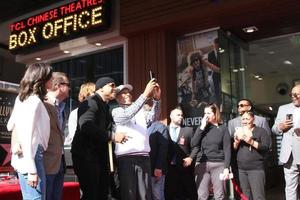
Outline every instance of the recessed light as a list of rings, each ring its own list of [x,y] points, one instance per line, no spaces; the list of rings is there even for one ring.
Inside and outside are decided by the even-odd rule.
[[[39,61],[43,59],[39,57],[37,57],[36,56],[35,60]]]
[[[283,63],[287,65],[292,65],[292,62],[288,60],[285,60]]]
[[[236,69],[231,70],[235,73],[236,73],[240,70]]]
[[[71,52],[66,50],[64,51],[62,52],[66,54],[70,53]]]
[[[258,78],[257,79],[261,77],[258,75],[254,75],[254,78]]]
[[[245,71],[245,69],[246,68],[242,67],[238,69],[241,71]]]
[[[219,53],[224,53],[226,51],[224,49],[220,47],[218,50]]]
[[[252,26],[248,27],[242,28],[243,31],[247,33],[252,33],[259,30],[258,29],[256,26]]]
[[[272,111],[273,110],[272,106],[269,106],[269,110]]]
[[[98,42],[99,43],[95,43],[96,46],[102,46],[102,44]]]
[[[258,80],[261,81],[264,79],[261,77],[259,77]]]
[[[273,51],[270,51],[267,53],[271,55],[274,54],[276,53]]]

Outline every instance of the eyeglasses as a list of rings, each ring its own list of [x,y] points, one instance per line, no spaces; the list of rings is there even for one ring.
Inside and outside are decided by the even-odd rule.
[[[238,104],[238,107],[242,107],[242,108],[246,106],[250,106],[247,104]]]
[[[290,96],[292,98],[299,98],[300,96],[300,94],[298,93],[291,93]]]
[[[66,86],[70,87],[70,83],[64,82],[59,83],[62,85],[66,85]]]

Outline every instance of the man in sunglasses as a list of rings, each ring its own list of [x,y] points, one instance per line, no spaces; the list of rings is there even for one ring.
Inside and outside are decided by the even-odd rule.
[[[234,134],[236,130],[237,127],[241,127],[242,125],[241,121],[241,117],[244,113],[248,111],[252,111],[253,113],[254,108],[252,102],[248,99],[240,99],[238,103],[238,108],[239,116],[235,118],[230,120],[228,123],[228,129],[231,137],[234,138]],[[260,116],[254,115],[254,122],[255,126],[260,127],[265,129],[269,135],[271,135],[271,131],[268,123],[266,119],[266,118]],[[234,175],[235,179],[235,180],[239,185],[239,180],[237,164],[237,155],[234,153],[232,153],[231,158],[231,163],[232,171]],[[238,198],[239,200],[239,195],[236,193],[234,194],[237,200]],[[270,141],[270,149],[271,147],[272,141]],[[231,151],[234,152],[236,151]],[[250,199],[252,198],[251,196]]]
[[[297,193],[297,189],[299,185],[299,178],[300,169],[299,171],[300,159],[300,85],[296,85],[292,90],[291,94],[291,98],[292,102],[288,104],[283,105],[279,107],[276,119],[274,124],[271,130],[277,135],[282,135],[281,149],[280,153],[279,160],[283,164],[285,180],[286,184],[285,188],[285,192],[286,200],[296,200],[299,198],[299,194]]]
[[[253,111],[254,109],[252,102],[248,99],[241,99],[238,103],[238,108],[239,116],[235,118],[230,120],[228,123],[228,129],[231,137],[233,137],[235,132],[235,130],[237,127],[241,127],[241,116],[247,111]],[[271,133],[271,131],[268,123],[266,119],[266,118],[259,116],[255,115],[254,118],[254,124],[259,127],[266,129],[266,130],[270,135]]]

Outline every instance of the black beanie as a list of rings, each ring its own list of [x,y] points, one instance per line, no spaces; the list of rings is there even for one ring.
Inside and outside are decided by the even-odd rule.
[[[97,90],[103,87],[107,84],[111,83],[115,83],[114,79],[113,79],[109,77],[103,77],[99,78],[96,82],[96,90]]]

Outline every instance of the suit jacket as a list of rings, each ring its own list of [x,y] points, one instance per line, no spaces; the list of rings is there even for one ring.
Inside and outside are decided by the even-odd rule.
[[[183,167],[183,159],[187,157],[191,157],[194,161],[195,160],[197,153],[197,149],[193,149],[192,151],[191,144],[191,140],[193,136],[194,132],[193,133],[193,128],[189,127],[181,127],[180,130],[176,144],[175,142],[174,142],[170,139],[169,146],[169,155],[170,161],[169,159],[169,164],[171,164],[172,159],[175,155],[176,160],[176,164],[179,168],[184,169],[190,169],[193,165],[193,164],[187,168]],[[171,138],[170,136],[168,137]]]
[[[100,163],[106,166],[108,161],[108,142],[111,138],[111,133],[112,129],[113,121],[109,107],[107,103],[103,101],[100,95],[96,93],[95,95],[89,97],[79,105],[78,112],[77,128],[73,139],[71,148],[72,156],[76,156],[87,162]]]
[[[255,115],[254,124],[258,127],[264,128],[267,132],[270,136],[271,135],[271,131],[268,123],[266,119],[266,118],[259,116]],[[228,130],[231,137],[233,137],[235,132],[235,128],[237,127],[241,127],[241,116],[235,118],[230,120],[228,123]]]
[[[47,149],[44,153],[44,158],[43,156],[46,173],[47,174],[55,174],[59,171],[62,159],[63,146],[64,142],[64,135],[62,131],[60,130],[59,123],[57,116],[57,111],[53,101],[52,101],[48,98],[45,102],[45,106],[48,112],[48,114],[50,118],[50,135]]]
[[[276,119],[272,129],[273,132],[278,135],[283,135],[282,141],[281,144],[281,149],[280,153],[279,160],[282,163],[287,163],[292,152],[294,161],[296,164],[300,164],[300,137],[299,137],[294,133],[294,129],[293,127],[289,130],[287,132],[283,132],[278,129],[278,124],[286,119],[286,114],[294,114],[294,110],[297,108],[291,103],[289,104],[283,105],[279,107]]]
[[[148,133],[150,134],[149,139],[149,141],[151,149],[150,153],[151,167],[152,175],[154,174],[154,170],[157,169],[161,169],[163,174],[165,175],[167,170],[168,164],[168,151],[169,137],[169,133],[168,129],[165,125],[160,122],[156,121],[157,122],[152,123],[150,127],[148,129]]]

